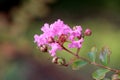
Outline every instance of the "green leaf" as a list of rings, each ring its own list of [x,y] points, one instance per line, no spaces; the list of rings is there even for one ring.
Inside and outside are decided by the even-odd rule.
[[[97,80],[100,80],[104,78],[107,72],[109,72],[109,70],[105,69],[99,69],[95,71],[92,75],[93,78]]]
[[[96,54],[97,50],[96,47],[92,47],[91,52],[88,53],[88,56],[92,62],[95,62],[96,58]]]
[[[110,54],[111,54],[110,50],[106,47],[102,48],[102,49],[99,56],[100,59],[102,64],[106,66],[107,66],[110,61]]]
[[[91,61],[94,62],[95,62],[96,58],[96,53],[92,52],[89,52],[88,55]]]
[[[107,54],[100,53],[100,59],[102,64],[106,66],[107,64],[108,66],[108,59]]]
[[[72,63],[72,68],[73,70],[77,70],[82,67],[86,65],[87,63],[87,62],[80,60],[78,60]]]

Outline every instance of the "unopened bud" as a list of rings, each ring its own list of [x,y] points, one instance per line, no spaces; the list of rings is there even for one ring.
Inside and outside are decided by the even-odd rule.
[[[82,39],[80,38],[85,37],[81,35],[76,37],[79,39]]]
[[[54,63],[60,65],[65,65],[66,63],[64,58],[55,57],[52,59],[52,63]]]
[[[58,42],[61,46],[62,45],[67,41],[68,36],[64,34],[61,34],[59,38],[58,37]]]
[[[53,63],[57,64],[58,57],[54,57],[52,60],[52,64]]]
[[[53,43],[54,41],[55,40],[51,37],[48,38],[48,43]]]
[[[47,52],[47,46],[45,45],[41,45],[40,47],[40,51],[45,52]]]
[[[90,29],[86,29],[84,33],[85,36],[91,36],[92,32]]]
[[[64,58],[60,58],[57,60],[57,64],[60,65],[65,65],[65,59]]]

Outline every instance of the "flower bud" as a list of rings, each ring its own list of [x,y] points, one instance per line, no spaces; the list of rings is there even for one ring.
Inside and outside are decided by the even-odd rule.
[[[64,58],[55,57],[52,59],[52,63],[54,63],[60,65],[65,65],[66,63]]]
[[[57,63],[59,65],[65,65],[66,63],[65,64],[65,59],[63,58],[58,58]]]
[[[76,39],[82,39],[80,38],[85,37],[81,35],[76,37],[78,38]]]
[[[54,38],[50,37],[49,37],[47,41],[49,42],[47,43],[53,43],[54,42]]]
[[[40,47],[40,51],[45,52],[47,52],[47,46],[45,45],[41,45]]]
[[[61,34],[59,38],[58,37],[58,42],[61,46],[62,45],[67,41],[68,36],[64,34]]]
[[[57,64],[58,57],[54,57],[52,60],[52,64],[53,63]]]
[[[90,29],[86,29],[84,33],[85,36],[91,36],[92,32]]]

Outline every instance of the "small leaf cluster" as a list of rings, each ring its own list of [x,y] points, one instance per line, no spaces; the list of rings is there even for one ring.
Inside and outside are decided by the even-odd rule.
[[[72,64],[72,68],[73,70],[77,70],[86,65],[89,63],[90,64],[97,65],[95,66],[99,65],[101,65],[97,67],[99,67],[96,71],[92,73],[92,77],[96,80],[110,80],[107,78],[105,78],[106,72],[107,74],[110,70],[105,67],[108,66],[108,65],[110,61],[110,56],[111,52],[108,47],[103,47],[99,53],[98,54],[97,49],[94,45],[94,47],[92,47],[90,52],[88,54],[88,58],[90,59],[84,60],[80,59],[82,60],[78,59],[80,60],[75,60]],[[98,56],[96,55],[99,55],[99,59],[98,57],[100,63],[96,63],[98,62],[96,60]],[[103,67],[100,67],[101,66]]]

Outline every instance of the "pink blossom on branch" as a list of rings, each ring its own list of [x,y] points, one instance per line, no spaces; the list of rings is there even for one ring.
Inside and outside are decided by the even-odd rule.
[[[43,34],[40,35],[36,34],[34,36],[34,41],[42,52],[49,52],[52,57],[53,57],[52,62],[58,65],[64,66],[68,67],[67,66],[71,65],[74,70],[76,70],[88,64],[91,64],[100,67],[100,69],[96,70],[92,75],[95,80],[106,79],[104,78],[107,72],[108,73],[110,71],[114,72],[114,75],[112,76],[112,80],[120,80],[119,76],[120,72],[120,70],[119,69],[115,69],[107,66],[110,60],[110,52],[109,48],[105,47],[103,47],[99,55],[100,60],[101,64],[96,62],[96,58],[97,48],[95,47],[94,46],[88,54],[89,59],[85,58],[86,57],[79,56],[79,53],[82,46],[83,40],[84,42],[84,37],[89,36],[91,36],[92,32],[89,28],[82,32],[82,27],[80,26],[76,26],[71,29],[67,24],[63,24],[65,23],[59,19],[58,20],[51,24],[45,23],[43,27],[42,26],[41,31],[43,31]],[[64,50],[74,56],[69,60],[66,64],[66,62],[65,58],[61,57],[58,57],[56,54],[58,50]],[[75,53],[71,50],[68,50],[72,48],[77,48]],[[63,44],[67,42],[68,42],[67,49]],[[102,73],[104,75],[101,75],[101,71]]]

